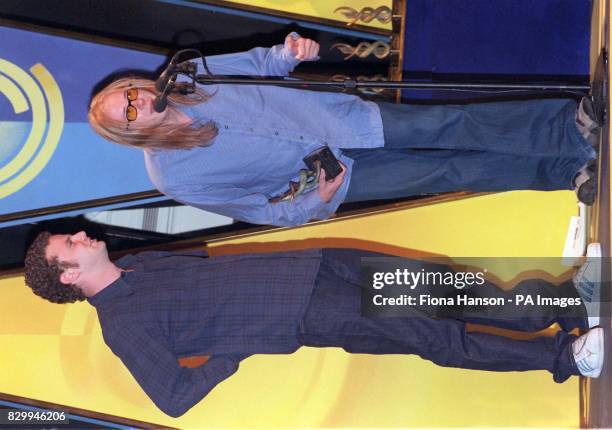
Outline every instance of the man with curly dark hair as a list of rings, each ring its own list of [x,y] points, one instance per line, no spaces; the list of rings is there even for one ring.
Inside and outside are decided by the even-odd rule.
[[[110,261],[104,242],[89,238],[83,231],[72,235],[51,235],[43,232],[32,244],[26,259],[26,283],[40,296],[58,304],[85,299],[96,308],[105,342],[122,361],[146,393],[161,410],[174,417],[182,415],[211,391],[216,385],[236,372],[241,361],[254,354],[290,354],[302,346],[340,347],[351,353],[387,354],[415,354],[442,366],[494,371],[549,370],[557,383],[576,375],[598,377],[603,367],[604,353],[603,328],[593,328],[580,338],[568,332],[575,327],[585,327],[584,314],[569,318],[558,310],[542,315],[508,319],[497,317],[500,311],[490,312],[496,317],[478,317],[479,323],[526,331],[537,331],[558,322],[562,329],[555,336],[521,340],[466,330],[466,318],[431,317],[421,310],[406,307],[405,314],[394,318],[362,316],[361,258],[383,255],[348,249],[316,249],[278,253],[229,255],[209,258],[204,250],[176,253],[153,251],[123,257],[114,263]],[[540,278],[521,282],[526,288],[556,297],[580,299],[571,280],[555,287]],[[195,368],[180,367],[179,357],[209,356],[205,364]],[[506,294],[490,283],[478,287],[478,294]],[[403,260],[416,273],[424,268],[423,261]],[[448,266],[437,264],[435,270],[453,270]]]
[[[25,281],[35,294],[54,303],[71,303],[77,301],[81,301],[86,298],[82,291],[73,284],[66,284],[59,279],[63,271],[79,266],[74,263],[66,261],[61,261],[56,257],[48,259],[46,254],[46,250],[50,240],[51,234],[47,232],[41,232],[36,238],[29,248],[25,260]]]

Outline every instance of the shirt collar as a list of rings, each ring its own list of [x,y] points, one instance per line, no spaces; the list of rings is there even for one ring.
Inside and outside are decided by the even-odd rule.
[[[192,105],[177,105],[176,107],[182,112],[192,119],[192,127],[201,125],[206,123],[212,120],[205,115],[203,107],[199,105],[190,106]]]
[[[128,296],[134,293],[134,288],[133,284],[129,282],[136,272],[141,268],[141,264],[137,262],[134,256],[130,254],[122,258],[115,262],[117,266],[123,269],[133,269],[136,271],[122,272],[120,277],[105,288],[93,296],[87,299],[89,303],[95,307],[99,307],[111,302],[120,297]]]
[[[118,298],[132,295],[135,288],[124,280],[124,273],[122,273],[121,277],[93,296],[87,299],[89,303],[95,307],[99,307],[112,302]]]

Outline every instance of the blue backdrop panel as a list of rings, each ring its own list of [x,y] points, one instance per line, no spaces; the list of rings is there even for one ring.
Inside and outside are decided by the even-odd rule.
[[[520,76],[535,75],[545,75],[557,80],[579,80],[589,74],[589,44],[590,36],[591,0],[407,0],[404,59],[403,63],[405,78],[410,78],[416,72],[435,75],[458,74],[483,74]]]
[[[42,208],[151,190],[154,188],[148,179],[144,166],[142,151],[112,144],[97,136],[87,123],[87,108],[94,86],[113,72],[122,69],[140,69],[153,71],[165,61],[163,56],[4,27],[0,27],[1,50],[0,57],[0,216]],[[44,121],[44,133],[34,144],[36,151],[20,161],[18,157],[25,155],[24,146],[34,127],[35,117]],[[36,73],[41,67],[48,72],[59,88],[61,103],[53,93],[53,85]],[[52,155],[44,167],[34,175],[35,167],[44,151]],[[62,128],[57,146],[53,148],[53,126]],[[44,101],[44,109],[38,109],[35,102],[37,91]],[[25,108],[16,108],[15,101],[25,101]],[[34,177],[25,184],[19,178],[29,176]],[[23,82],[34,83],[29,88]]]

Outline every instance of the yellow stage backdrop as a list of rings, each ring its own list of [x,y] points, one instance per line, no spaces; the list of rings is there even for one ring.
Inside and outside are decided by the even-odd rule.
[[[62,305],[49,304],[30,293],[20,277],[0,281],[0,346],[1,392],[186,429],[221,427],[490,427],[578,427],[578,379],[574,378],[563,384],[555,384],[548,372],[510,373],[503,374],[440,368],[416,357],[351,355],[337,349],[304,348],[289,356],[256,356],[245,360],[236,374],[213,390],[211,394],[180,419],[169,418],[155,408],[117,358],[104,345],[94,310],[88,304]],[[560,256],[570,217],[578,212],[572,192],[515,192],[489,195],[406,210],[398,210],[346,220],[324,222],[295,229],[279,230],[211,246],[212,253],[233,252],[250,249],[350,245],[376,250],[406,254],[415,249],[448,256]]]
[[[355,13],[359,14],[362,18],[356,23],[358,24],[387,30],[391,30],[391,22],[385,22],[384,18],[388,18],[392,9],[392,0],[294,0],[290,1],[282,0],[228,0],[229,3],[234,3],[246,6],[251,6],[320,18],[335,20],[343,22],[349,22],[353,20],[348,18],[341,11],[335,12],[337,9],[341,8],[350,14]],[[383,19],[382,23],[378,18]]]

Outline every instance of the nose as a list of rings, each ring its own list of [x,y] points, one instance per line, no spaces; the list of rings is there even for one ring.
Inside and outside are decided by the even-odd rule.
[[[72,235],[72,239],[74,240],[81,241],[85,240],[87,237],[86,233],[84,231],[80,231]]]
[[[141,95],[139,93],[139,97],[131,104],[135,105],[138,110],[143,110],[145,106],[146,102],[145,98]]]

